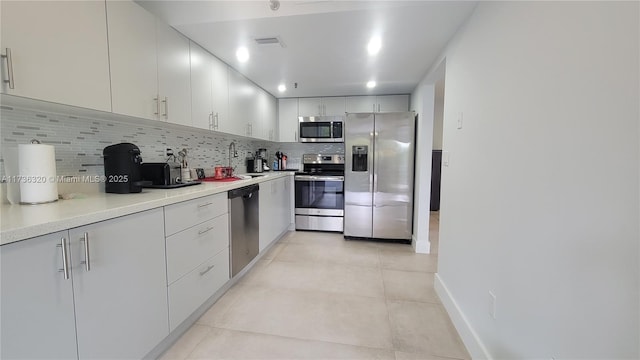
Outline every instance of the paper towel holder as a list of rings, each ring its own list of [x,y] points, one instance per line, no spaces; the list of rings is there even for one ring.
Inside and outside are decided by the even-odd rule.
[[[25,147],[34,145],[45,146],[52,148],[51,153],[44,157],[45,159],[50,156],[50,162],[54,167],[52,173],[42,174],[34,173],[34,169],[39,167],[32,164],[24,169],[23,170],[22,145],[19,145],[18,152],[18,165],[20,176],[31,177],[38,179],[39,180],[33,183],[20,181],[20,199],[19,203],[22,205],[34,205],[55,202],[58,200],[58,192],[56,183],[55,162],[55,154],[52,146],[48,145],[43,145],[38,139],[32,139],[29,144],[24,145]],[[51,192],[48,194],[38,194],[38,196],[34,196],[33,191],[41,190],[43,186],[48,188],[44,190]],[[25,196],[26,192],[24,191],[29,191],[29,199]],[[38,186],[38,189],[33,188]]]

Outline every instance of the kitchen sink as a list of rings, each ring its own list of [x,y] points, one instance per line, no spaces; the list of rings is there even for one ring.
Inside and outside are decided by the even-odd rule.
[[[263,174],[247,174],[253,178],[266,176]]]

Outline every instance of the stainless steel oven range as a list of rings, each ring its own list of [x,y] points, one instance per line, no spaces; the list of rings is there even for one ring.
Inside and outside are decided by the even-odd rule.
[[[304,171],[295,173],[295,224],[297,230],[307,230],[343,232],[344,202],[344,155],[340,154],[325,155],[321,154],[305,154],[302,159]]]

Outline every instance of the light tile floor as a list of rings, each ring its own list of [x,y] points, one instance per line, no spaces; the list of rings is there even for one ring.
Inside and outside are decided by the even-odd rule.
[[[344,240],[341,234],[306,232],[291,232],[276,243],[254,268],[222,297],[163,355],[163,359],[439,359],[470,359],[468,354],[433,288],[434,274],[437,268],[437,254],[415,254],[409,245]],[[437,227],[437,213],[432,213],[431,224]]]

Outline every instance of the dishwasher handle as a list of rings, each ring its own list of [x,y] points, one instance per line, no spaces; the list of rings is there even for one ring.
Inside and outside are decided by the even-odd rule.
[[[228,198],[230,199],[242,197],[246,199],[252,198],[254,193],[257,194],[259,190],[259,184],[256,184],[232,190],[231,189],[228,193]]]

